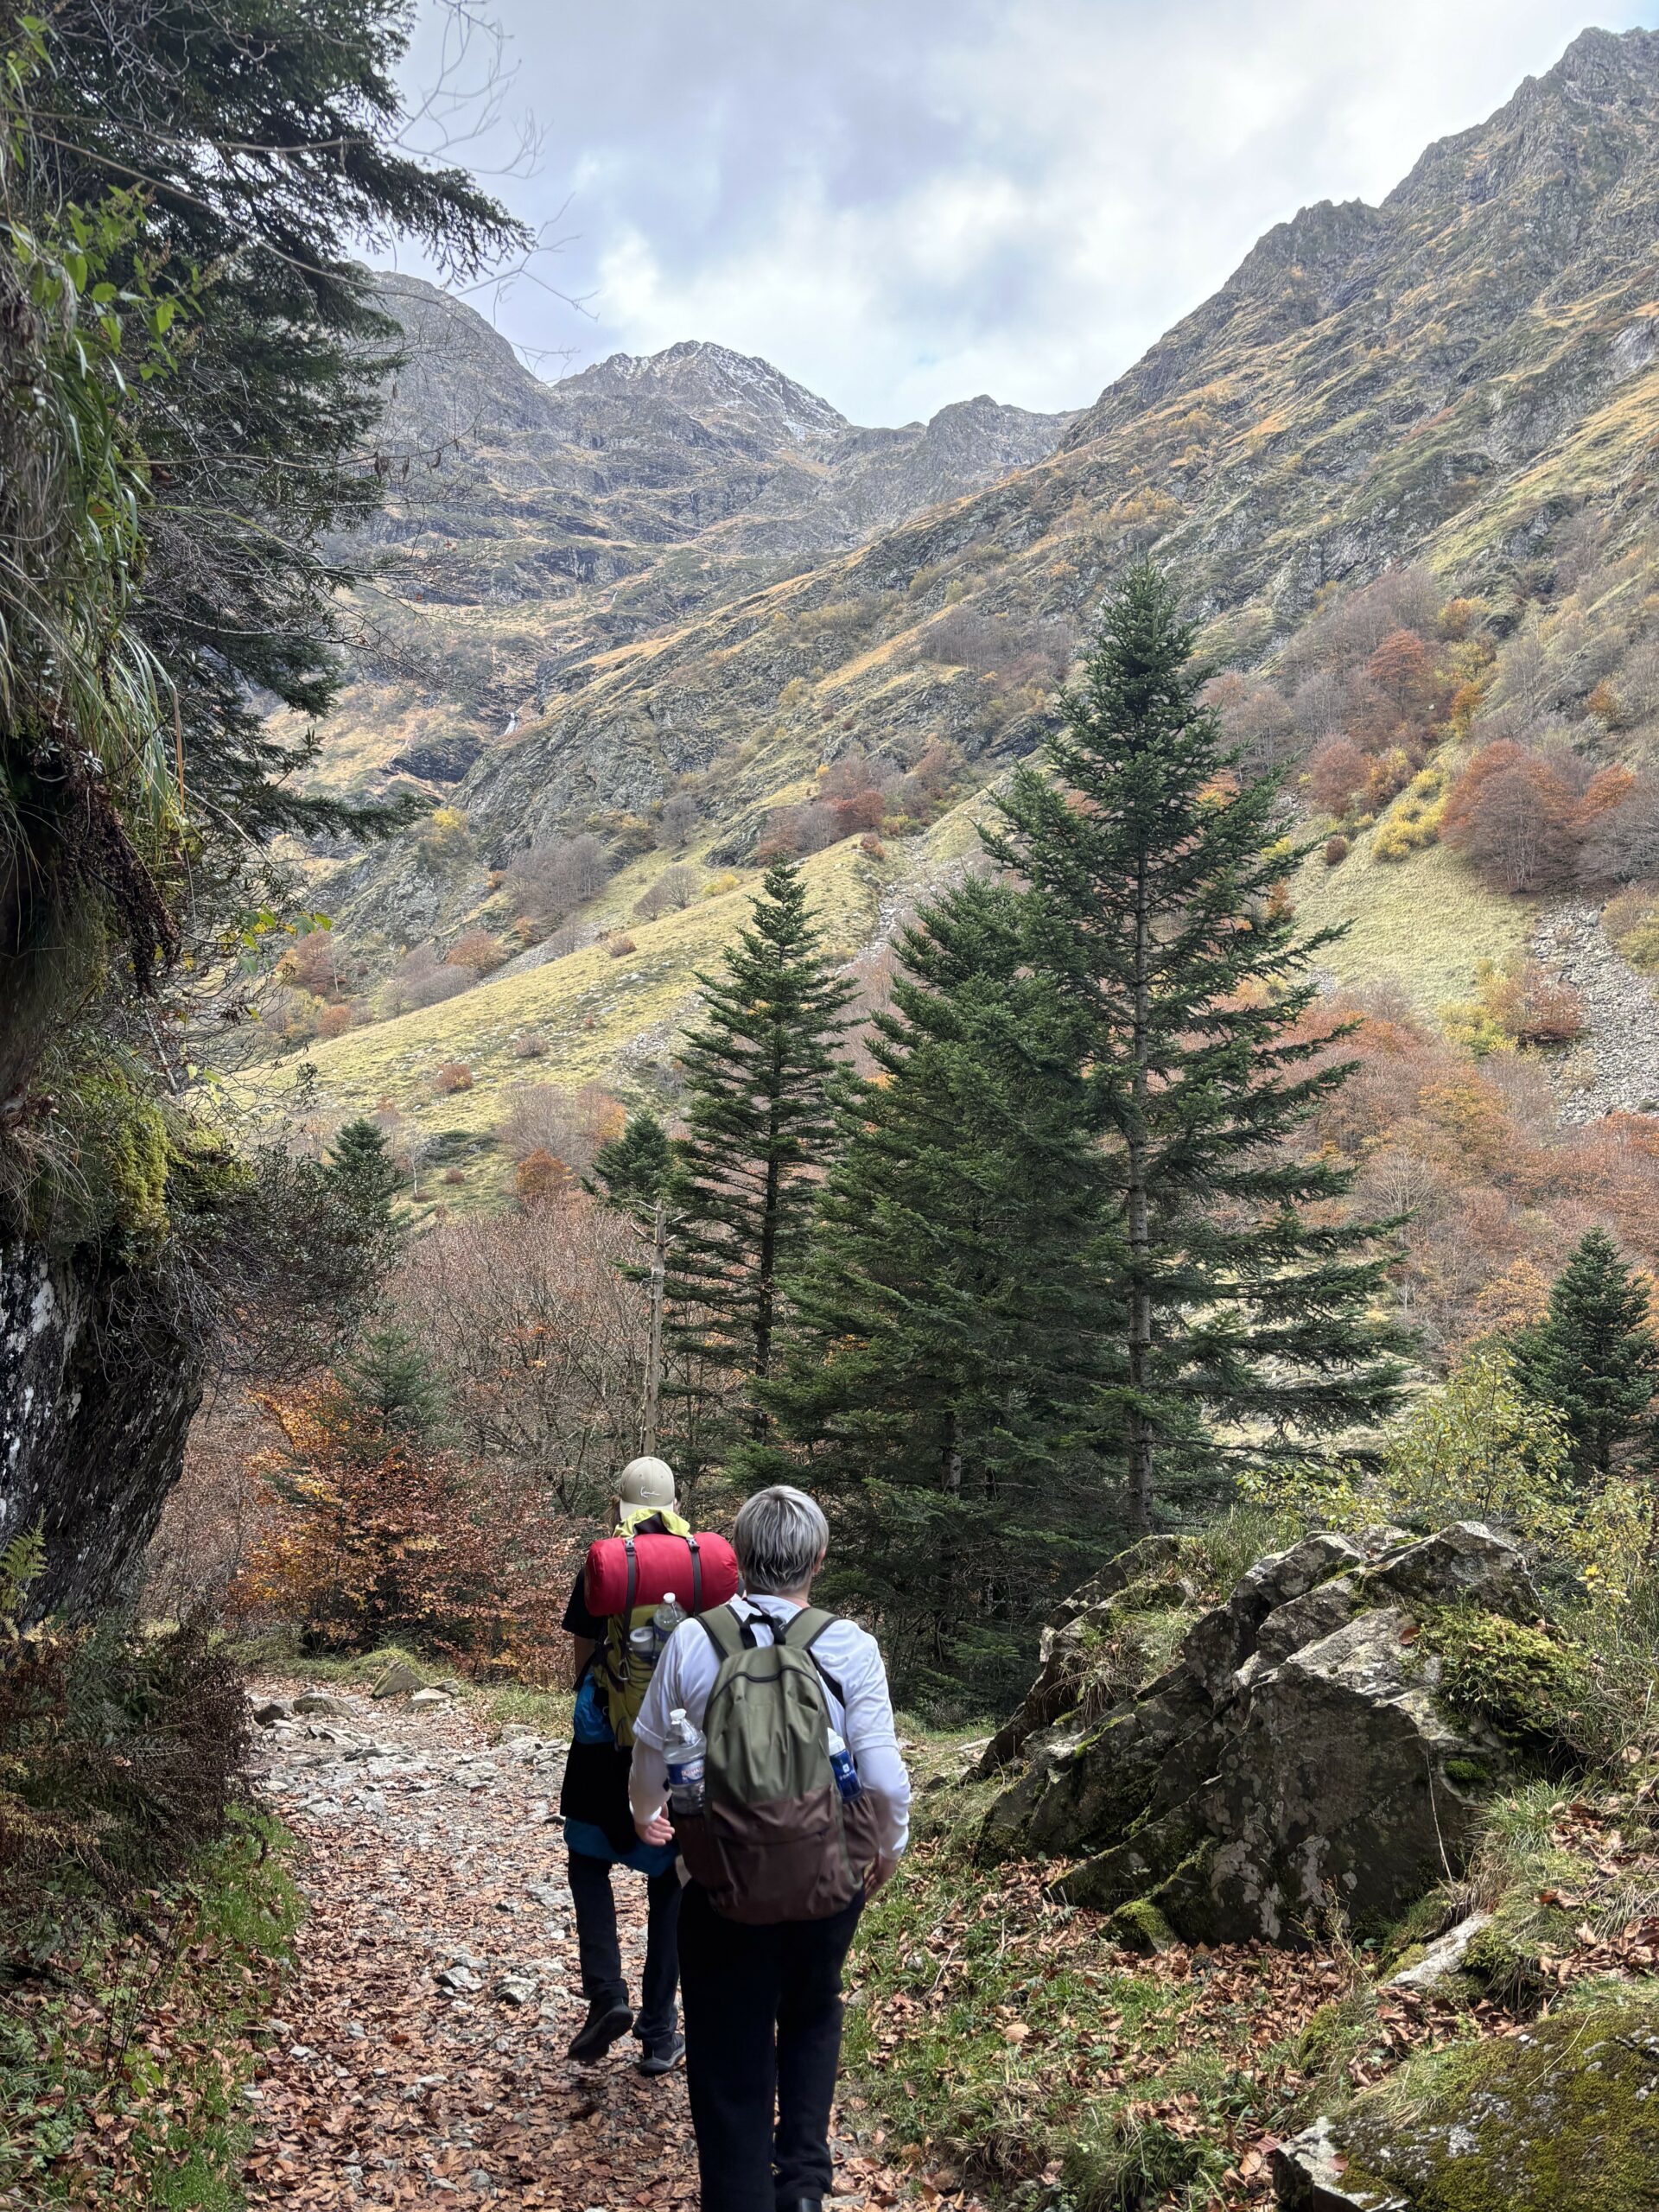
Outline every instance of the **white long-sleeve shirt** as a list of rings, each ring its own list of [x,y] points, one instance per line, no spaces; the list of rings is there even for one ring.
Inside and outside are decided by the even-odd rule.
[[[845,1694],[845,1706],[825,1684],[825,1699],[831,1721],[851,1751],[861,1783],[874,1800],[882,1821],[880,1848],[888,1858],[902,1853],[907,1840],[911,1783],[899,1749],[885,1666],[874,1638],[854,1623],[838,1618],[815,1642],[812,1655]],[[721,1662],[709,1637],[694,1618],[681,1624],[659,1657],[634,1729],[635,1743],[630,1773],[630,1801],[637,1820],[644,1823],[663,1810],[667,1797],[665,1750],[671,1713],[682,1708],[700,1729],[705,1723],[707,1703]],[[802,1609],[791,1600],[771,1595],[733,1601],[739,1618],[754,1618],[766,1636]]]

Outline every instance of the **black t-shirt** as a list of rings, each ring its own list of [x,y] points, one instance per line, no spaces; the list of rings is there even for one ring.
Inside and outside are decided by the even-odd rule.
[[[594,1644],[603,1643],[608,1624],[605,1619],[588,1611],[584,1597],[585,1573],[585,1569],[578,1571],[561,1624],[565,1632]]]

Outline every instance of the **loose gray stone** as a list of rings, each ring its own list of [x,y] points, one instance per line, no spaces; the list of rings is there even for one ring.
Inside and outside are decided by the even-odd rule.
[[[423,1677],[410,1662],[399,1660],[393,1662],[373,1686],[370,1695],[378,1700],[401,1696],[423,1688]]]
[[[1490,1923],[1491,1914],[1477,1910],[1429,1945],[1420,1960],[1389,1978],[1389,1986],[1422,1989],[1429,1989],[1459,1967],[1473,1937]]]
[[[1270,2155],[1270,2166],[1280,2204],[1288,2212],[1409,2212],[1408,2199],[1363,2189],[1348,2190],[1344,2184],[1345,2161],[1334,2141],[1330,2120],[1322,2118],[1275,2149]]]

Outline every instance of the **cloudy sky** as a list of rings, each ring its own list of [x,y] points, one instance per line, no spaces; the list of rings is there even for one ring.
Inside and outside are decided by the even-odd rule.
[[[1165,328],[1222,282],[1263,230],[1315,199],[1382,198],[1431,140],[1484,119],[1526,75],[1545,70],[1589,19],[1613,30],[1659,22],[1659,0],[493,0],[517,69],[509,111],[532,111],[543,143],[533,175],[502,174],[496,185],[518,212],[564,243],[529,276],[475,300],[549,377],[621,350],[639,354],[692,337],[764,355],[861,423],[899,423],[980,391],[1039,410],[1085,404]],[[513,128],[508,118],[463,151],[482,168],[511,168]],[[410,87],[431,85],[438,54],[438,0],[408,66]]]

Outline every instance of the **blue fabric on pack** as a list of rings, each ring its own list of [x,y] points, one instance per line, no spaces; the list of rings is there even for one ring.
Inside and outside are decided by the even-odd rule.
[[[595,1670],[591,1665],[585,1673],[575,1701],[573,1725],[574,1740],[578,1743],[614,1745],[615,1738],[596,1677]]]

